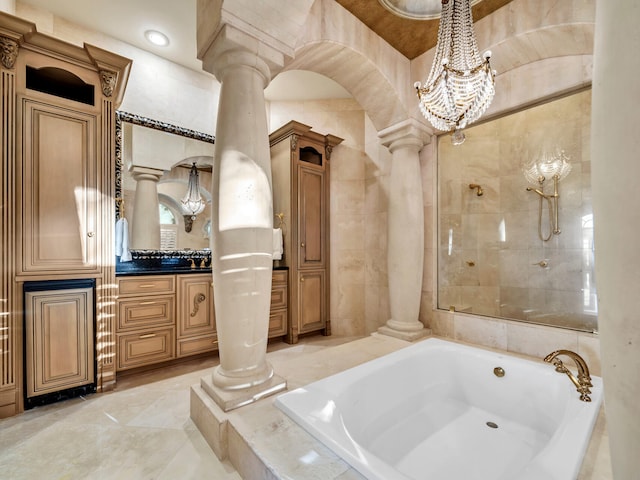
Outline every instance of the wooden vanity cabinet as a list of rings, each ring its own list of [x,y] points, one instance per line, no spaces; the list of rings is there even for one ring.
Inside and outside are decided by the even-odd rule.
[[[121,371],[165,361],[170,360],[176,357],[175,350],[175,275],[159,275],[153,276],[117,277],[118,293],[117,306],[118,314],[116,330],[117,354],[117,371]]]
[[[116,330],[117,371],[123,371],[218,350],[213,293],[212,277],[210,273],[177,274],[117,277],[118,292]],[[273,270],[269,329],[268,338],[280,337],[286,334],[288,313],[288,270]]]
[[[46,375],[79,369],[85,362],[57,364],[50,351],[38,360],[36,349],[25,353],[26,309],[25,286],[32,282],[90,279],[95,282],[87,312],[93,312],[90,317],[74,317],[71,311],[66,327],[95,324],[95,328],[78,333],[70,351],[86,352],[92,369],[82,367],[81,384],[89,378],[98,391],[109,390],[115,380],[115,305],[113,301],[115,280],[113,230],[114,220],[113,195],[115,188],[115,112],[122,101],[132,61],[116,54],[88,44],[72,44],[38,32],[35,23],[0,11],[0,99],[2,142],[0,157],[0,315],[0,418],[22,412],[31,392],[26,390],[28,364],[42,368]],[[51,348],[64,349],[66,338],[47,338],[42,341],[52,341]],[[52,304],[45,306],[53,316],[42,321],[52,322],[60,311]],[[37,391],[55,395],[56,391],[38,386]],[[36,339],[43,332],[33,330]],[[84,333],[95,334],[89,340]],[[70,299],[68,305],[78,305]]]
[[[178,289],[177,298],[177,356],[182,357],[217,350],[218,346],[214,311],[212,274],[189,274],[177,276]]]
[[[299,335],[317,331],[330,336],[329,307],[330,303],[329,294],[329,214],[330,160],[332,149],[343,140],[339,137],[312,132],[310,126],[292,121],[270,134],[274,213],[284,215],[284,253],[277,266],[288,266],[288,277],[289,303],[287,329],[285,338],[288,343],[297,343]]]

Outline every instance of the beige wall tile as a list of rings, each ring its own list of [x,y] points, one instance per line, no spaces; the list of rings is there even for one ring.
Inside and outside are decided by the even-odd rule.
[[[506,325],[502,321],[472,316],[462,315],[454,315],[454,339],[475,344],[506,350],[507,348],[507,330]]]
[[[534,325],[528,325],[523,323],[507,322],[507,350],[514,352],[532,356],[542,359],[548,354],[555,350],[562,349],[567,349],[576,352],[578,349],[578,336],[577,332],[573,331]]]

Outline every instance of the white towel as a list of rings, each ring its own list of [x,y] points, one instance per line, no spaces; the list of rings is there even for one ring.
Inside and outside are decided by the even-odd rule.
[[[128,223],[126,218],[122,217],[116,222],[115,231],[115,255],[120,257],[120,262],[127,262],[132,260],[131,254],[129,250],[128,243]]]
[[[282,259],[283,249],[283,234],[281,228],[273,228],[273,247],[272,260],[278,260]]]

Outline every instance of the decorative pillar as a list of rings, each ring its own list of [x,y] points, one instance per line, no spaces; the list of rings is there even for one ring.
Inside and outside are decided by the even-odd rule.
[[[612,2],[600,0],[596,5],[596,12],[592,91],[591,166],[595,236],[595,263],[598,298],[598,324],[600,337],[601,361],[604,384],[606,420],[611,454],[613,479],[637,479],[640,468],[640,332],[638,293],[640,289],[640,252],[637,241],[639,235],[640,213],[636,182],[640,174],[640,165],[637,160],[640,142],[636,126],[640,120],[640,113],[634,100],[640,97],[640,85],[637,80],[640,70],[640,56],[627,54],[640,48],[640,31],[638,27],[638,3],[634,0]]]
[[[131,171],[133,177],[136,181],[136,185],[133,215],[131,222],[131,239],[130,244],[132,249],[160,249],[160,238],[159,205],[157,189],[157,185],[160,178],[163,174],[162,170],[144,167],[135,166]]]
[[[392,154],[389,194],[388,223],[388,244],[387,263],[391,318],[387,322],[385,326],[378,328],[380,333],[410,341],[423,337],[430,332],[419,320],[424,258],[424,210],[419,153],[423,146],[429,142],[430,137],[429,130],[419,122],[410,119],[378,132],[382,143]]]
[[[281,65],[284,59],[280,53],[226,23],[204,55],[204,63],[221,83],[218,112],[212,189],[215,207],[212,212],[212,267],[220,364],[214,371],[211,384],[202,386],[225,411],[286,388],[284,380],[276,376],[266,359],[271,293],[273,237],[273,211],[270,155],[264,89],[270,81],[272,67]]]

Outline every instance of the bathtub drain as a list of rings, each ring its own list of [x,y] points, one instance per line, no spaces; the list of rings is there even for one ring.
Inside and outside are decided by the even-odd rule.
[[[486,425],[491,428],[496,429],[498,428],[498,425],[496,423],[489,421],[485,423],[487,424]]]

